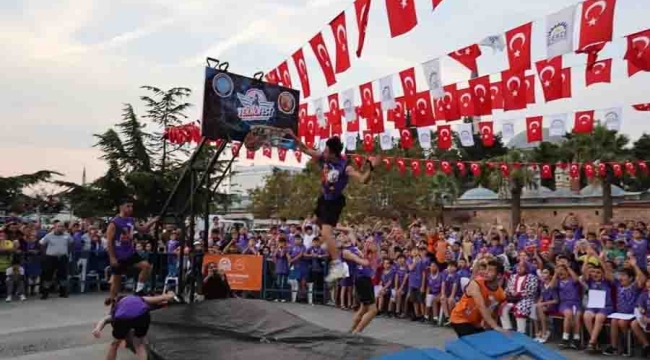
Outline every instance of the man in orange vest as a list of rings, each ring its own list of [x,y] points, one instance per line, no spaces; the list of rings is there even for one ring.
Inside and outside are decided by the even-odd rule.
[[[484,277],[473,279],[467,286],[463,296],[452,311],[450,318],[451,324],[453,328],[459,337],[471,335],[485,331],[485,326],[500,332],[506,333],[508,332],[499,326],[493,314],[502,302],[506,300],[505,292],[499,285],[499,278],[504,272],[504,268],[503,264],[496,260],[491,260],[487,263],[487,267]]]

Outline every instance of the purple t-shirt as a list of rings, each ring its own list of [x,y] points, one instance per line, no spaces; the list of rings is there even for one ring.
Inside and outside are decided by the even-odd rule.
[[[616,312],[620,313],[629,314],[633,314],[635,306],[641,290],[635,282],[626,287],[624,287],[617,281],[616,293],[617,299],[616,308]]]
[[[279,249],[276,251],[275,260],[275,274],[278,275],[284,275],[288,274],[289,271],[288,260],[286,257],[287,252],[285,247],[284,249]]]
[[[246,234],[240,234],[238,235],[237,244],[237,248],[239,252],[242,252],[248,245],[249,238],[248,237]]]
[[[552,301],[558,301],[559,299],[557,288],[549,286],[542,284],[541,287],[541,293],[540,295],[541,301],[545,302]],[[556,302],[556,304],[548,306],[547,308],[549,312],[552,312],[557,311],[558,304]]]
[[[325,250],[318,246],[313,246],[308,249],[307,253],[314,257],[307,260],[311,262],[311,272],[324,272],[324,259],[318,257],[325,255]]]
[[[561,304],[575,305],[579,305],[581,302],[581,297],[579,291],[579,284],[572,279],[568,278],[567,280],[558,280],[558,286],[559,300]]]
[[[420,288],[422,284],[421,285],[423,275],[422,262],[421,260],[419,263],[415,264],[414,269],[409,271],[409,275],[408,284],[409,288]],[[409,266],[413,264],[414,260],[410,259],[411,261],[409,265]]]
[[[321,156],[319,163],[322,170],[322,182],[323,196],[325,200],[332,200],[340,197],[348,182],[348,177],[346,170],[348,163],[347,159],[339,159],[335,161],[325,161]]]
[[[142,297],[134,295],[128,295],[116,303],[113,315],[113,319],[126,320],[133,319],[145,314],[150,310],[150,306],[146,303]]]
[[[446,294],[445,294],[448,298],[451,294],[453,289],[453,285],[458,283],[459,281],[458,273],[457,272],[451,273],[447,270],[446,269],[443,273],[443,281],[445,288]],[[458,294],[455,295],[458,296]]]
[[[648,242],[645,238],[638,241],[633,239],[628,243],[636,259],[638,267],[642,269],[646,269],[647,267]]]
[[[301,254],[305,253],[306,249],[305,249],[304,245],[295,245],[291,247],[289,254],[292,259],[300,255]],[[307,263],[304,258],[302,258],[294,262],[290,265],[297,267],[302,270],[306,269],[307,267]]]
[[[126,218],[117,216],[110,221],[115,225],[115,233],[113,240],[115,255],[117,260],[125,260],[131,257],[135,251],[133,243],[133,234],[135,226],[133,218],[129,217]],[[127,234],[128,236],[126,240],[122,240],[122,234]]]
[[[436,296],[440,295],[442,287],[443,279],[443,275],[439,272],[434,275],[430,273],[427,275],[426,282],[427,280],[428,293],[433,295]]]
[[[501,245],[492,245],[488,248],[488,252],[495,256],[503,254],[505,251],[504,252],[504,247]]]
[[[408,269],[406,266],[404,267],[403,268],[398,266],[398,267],[395,268],[395,275],[397,279],[397,286],[399,287],[403,284],[404,280],[408,273]]]
[[[613,310],[612,291],[613,285],[610,281],[604,280],[600,281],[588,280],[587,285],[589,290],[596,290],[605,292],[605,309]]]
[[[382,286],[389,289],[393,288],[394,284],[394,280],[396,275],[396,271],[395,268],[390,268],[388,269],[384,269],[384,273],[383,271],[382,276],[381,283],[382,281]]]

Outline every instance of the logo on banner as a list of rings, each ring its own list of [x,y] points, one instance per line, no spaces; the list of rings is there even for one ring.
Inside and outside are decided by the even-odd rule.
[[[274,103],[267,101],[266,96],[262,90],[253,88],[248,90],[245,94],[237,93],[238,98],[243,107],[237,108],[239,118],[244,121],[268,121],[274,114]]]
[[[296,102],[294,96],[290,93],[285,91],[285,92],[280,93],[278,97],[278,109],[282,112],[289,115],[293,114],[294,110],[295,110]]]
[[[214,91],[219,97],[226,98],[232,95],[234,88],[233,79],[232,81],[231,77],[224,73],[219,73],[214,76],[212,83]]]
[[[569,25],[565,22],[560,22],[551,27],[551,28],[547,35],[547,44],[549,47],[563,41],[567,40]]]
[[[232,264],[229,258],[225,258],[220,259],[218,265],[218,269],[222,271],[231,271],[232,269]]]

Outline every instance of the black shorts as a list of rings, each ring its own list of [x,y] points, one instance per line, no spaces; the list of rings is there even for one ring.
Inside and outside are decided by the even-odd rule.
[[[410,288],[409,291],[409,301],[415,303],[419,303],[423,302],[423,297],[421,292],[419,288]]]
[[[116,319],[112,321],[112,325],[113,329],[112,334],[115,339],[120,340],[125,340],[130,330],[134,330],[134,336],[137,338],[143,338],[147,333],[149,328],[150,322],[150,316],[149,312],[148,312],[140,316],[132,319]]]
[[[345,196],[342,195],[339,197],[331,200],[327,200],[321,195],[318,199],[316,208],[315,213],[318,219],[318,223],[321,225],[329,225],[334,227],[337,226],[340,216],[346,203]]]
[[[118,260],[117,266],[111,267],[111,274],[116,275],[124,275],[132,268],[137,264],[145,260],[136,253],[133,253],[129,258],[122,260]]]
[[[358,301],[362,304],[366,305],[370,305],[375,302],[374,289],[371,278],[365,276],[361,276],[356,278],[355,288]]]
[[[454,330],[459,338],[484,332],[486,330],[483,328],[474,326],[473,324],[467,323],[452,323],[451,325]]]

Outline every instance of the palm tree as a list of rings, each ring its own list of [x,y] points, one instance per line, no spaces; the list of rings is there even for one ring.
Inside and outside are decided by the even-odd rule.
[[[616,162],[624,160],[629,155],[631,151],[625,148],[629,143],[629,139],[626,135],[618,134],[614,131],[608,130],[605,126],[597,125],[592,134],[576,134],[569,137],[568,141],[563,144],[564,150],[568,154],[572,155],[570,160],[581,163],[590,162],[594,164]],[[613,216],[613,204],[611,186],[613,182],[620,182],[614,178],[612,168],[608,164],[606,175],[599,179],[602,187],[603,207],[603,212],[602,219],[603,223],[609,222]]]

